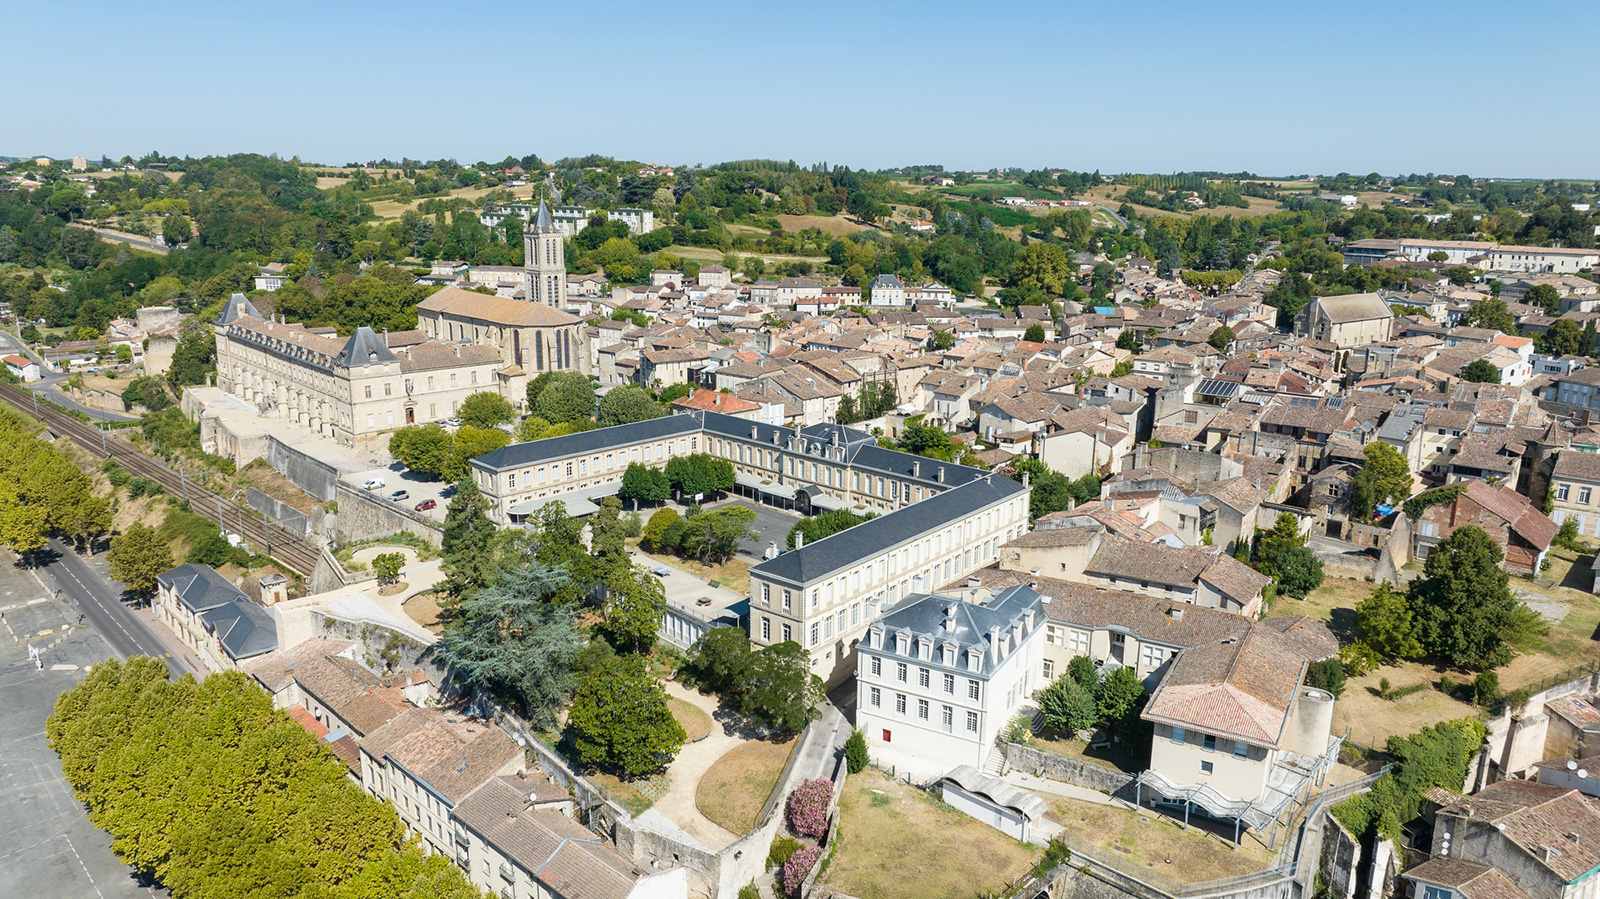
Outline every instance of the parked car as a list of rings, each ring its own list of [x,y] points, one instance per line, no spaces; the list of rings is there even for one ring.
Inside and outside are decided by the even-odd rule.
[[[671,569],[662,566],[652,569],[652,573],[659,577],[665,577],[671,575]]]
[[[415,511],[425,511],[434,509],[437,505],[436,499],[426,499],[414,505]]]
[[[402,489],[392,492],[388,497],[389,501],[394,502],[400,502],[409,499],[409,494],[407,490]]]
[[[452,427],[450,428],[458,427],[462,424],[462,420],[454,417],[445,420],[441,423],[446,427]]]
[[[373,477],[365,481],[362,485],[363,489],[370,491],[385,486],[385,480],[381,477]]]

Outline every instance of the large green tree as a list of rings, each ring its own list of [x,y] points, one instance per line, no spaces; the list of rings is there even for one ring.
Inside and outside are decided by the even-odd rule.
[[[490,428],[514,421],[516,417],[516,411],[509,401],[497,393],[486,391],[480,391],[469,396],[460,404],[456,414],[464,424],[480,428]]]
[[[756,535],[750,528],[755,516],[754,510],[737,504],[712,511],[703,511],[685,519],[680,548],[682,554],[708,564],[719,564],[735,554],[741,541],[752,538]]]
[[[527,389],[529,411],[554,424],[559,424],[584,419],[592,419],[596,411],[594,382],[580,373],[568,371],[542,373],[530,383]]]
[[[1501,380],[1500,371],[1495,365],[1486,359],[1476,359],[1464,366],[1460,373],[1461,380],[1472,383],[1481,383],[1498,384]]]
[[[172,681],[162,660],[137,657],[103,662],[58,701],[45,729],[68,783],[95,825],[109,831],[116,855],[174,897],[247,896],[257,899],[469,899],[478,895],[455,866],[442,856],[424,856],[407,834],[393,807],[351,783],[346,766],[286,714],[273,708],[270,696],[237,671]]]
[[[671,497],[671,481],[664,472],[638,462],[631,462],[625,470],[619,494],[620,497],[633,500],[636,506],[641,503],[654,504],[666,501]]]
[[[613,570],[607,579],[607,592],[602,608],[604,630],[615,644],[637,653],[649,650],[660,628],[666,609],[664,584],[644,565],[630,565]]]
[[[156,530],[140,522],[136,522],[112,539],[107,559],[110,575],[121,581],[128,592],[137,595],[146,595],[156,587],[158,575],[175,567],[169,544]]]
[[[446,626],[439,657],[460,672],[468,681],[516,704],[536,728],[547,729],[554,727],[557,713],[573,689],[573,668],[581,642],[575,620],[575,608],[556,599],[569,578],[565,572],[535,562],[501,572],[495,581],[461,603],[459,614]]]
[[[664,688],[647,672],[643,659],[637,656],[619,656],[591,672],[578,687],[568,714],[568,725],[574,736],[574,745],[583,764],[617,772],[628,777],[637,777],[661,770],[671,761],[686,740],[686,732],[670,713]]]
[[[1368,596],[1358,604],[1355,611],[1355,624],[1362,641],[1384,658],[1401,660],[1417,658],[1423,654],[1423,647],[1419,639],[1417,620],[1410,601],[1405,593],[1395,591],[1387,582],[1382,582]]]
[[[1514,317],[1510,313],[1506,303],[1498,299],[1485,299],[1472,303],[1463,319],[1463,324],[1474,327],[1497,330],[1509,335],[1516,335],[1517,331]]]
[[[465,479],[457,483],[456,493],[449,503],[442,533],[442,552],[441,569],[446,577],[441,587],[452,599],[450,606],[474,595],[493,580],[497,571],[494,559],[495,528],[488,516],[487,502],[472,480]]]
[[[1363,520],[1371,517],[1377,505],[1399,503],[1410,496],[1413,480],[1405,457],[1391,445],[1378,439],[1363,448],[1365,463],[1351,479],[1350,502],[1352,517]]]
[[[705,453],[694,453],[672,457],[667,464],[664,472],[674,488],[687,497],[709,496],[718,492],[731,489],[735,484],[735,473],[731,462]]]
[[[438,424],[409,425],[396,430],[389,439],[389,451],[391,456],[413,472],[433,478],[440,478],[457,467],[456,444],[454,436]]]
[[[1048,298],[1060,296],[1069,278],[1075,272],[1069,259],[1059,244],[1035,242],[1018,251],[1012,270],[1011,284],[1019,288],[1039,290]]]
[[[1299,532],[1299,519],[1289,512],[1280,512],[1269,530],[1262,532],[1257,544],[1255,555],[1255,565],[1261,572],[1277,577],[1279,573],[1279,563],[1282,556],[1290,550],[1305,546],[1306,538]]]
[[[1545,630],[1541,618],[1512,594],[1507,573],[1501,568],[1502,549],[1485,531],[1473,524],[1458,528],[1433,548],[1424,564],[1424,576],[1410,584],[1409,593],[1417,620],[1419,639],[1426,651],[1462,668],[1485,669],[1507,664],[1515,654],[1518,643]]]
[[[1057,679],[1039,695],[1039,706],[1045,728],[1058,733],[1069,734],[1093,727],[1099,717],[1095,696],[1072,677],[1064,676]]]
[[[742,682],[736,698],[737,707],[741,713],[759,725],[796,734],[811,720],[819,715],[817,707],[823,696],[823,683],[820,677],[810,672],[810,654],[796,642],[789,641],[772,645],[752,653],[742,674]]]
[[[598,419],[599,424],[606,427],[662,417],[667,411],[644,389],[634,385],[626,385],[611,389],[600,399]]]

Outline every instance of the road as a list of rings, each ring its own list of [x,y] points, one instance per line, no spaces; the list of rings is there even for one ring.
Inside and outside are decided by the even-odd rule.
[[[64,600],[51,599],[29,571],[0,563],[0,667],[0,694],[4,713],[0,718],[0,824],[0,895],[78,899],[158,899],[168,893],[147,883],[112,854],[109,836],[91,823],[65,781],[58,758],[46,739],[45,723],[61,693],[83,680],[88,668],[116,654],[93,628],[77,625],[77,610]],[[37,668],[28,658],[28,645],[42,650],[43,668]]]
[[[68,374],[50,369],[41,357],[27,348],[16,335],[0,329],[0,356],[9,353],[18,353],[39,363],[43,376],[40,380],[23,384],[25,389],[61,406],[79,411],[98,421],[135,421],[138,417],[84,406],[71,399],[56,388],[67,381]]]
[[[80,222],[72,222],[69,226],[82,228],[90,231],[103,240],[125,244],[133,248],[161,255],[165,255],[170,251],[163,238],[158,237],[147,237],[140,235],[101,228],[97,228]]]
[[[61,599],[69,603],[102,638],[120,659],[140,654],[165,659],[173,678],[189,673],[203,674],[192,670],[186,661],[170,653],[167,645],[152,630],[158,625],[136,611],[132,601],[124,600],[120,586],[106,579],[87,561],[56,539],[41,555],[40,575],[47,587],[59,590]]]

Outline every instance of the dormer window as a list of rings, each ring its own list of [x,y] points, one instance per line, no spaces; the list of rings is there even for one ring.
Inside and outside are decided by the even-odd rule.
[[[908,654],[909,646],[909,641],[906,635],[902,634],[896,636],[896,645],[895,650],[897,654],[904,655]]]
[[[869,636],[870,646],[875,649],[883,649],[883,632],[875,628],[870,631]]]
[[[956,663],[957,649],[953,644],[945,644],[942,648],[942,664],[953,667]]]

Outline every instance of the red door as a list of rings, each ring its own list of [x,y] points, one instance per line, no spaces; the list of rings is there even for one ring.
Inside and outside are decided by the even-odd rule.
[[[882,741],[886,743],[891,742],[891,731],[885,728],[882,732]]]

